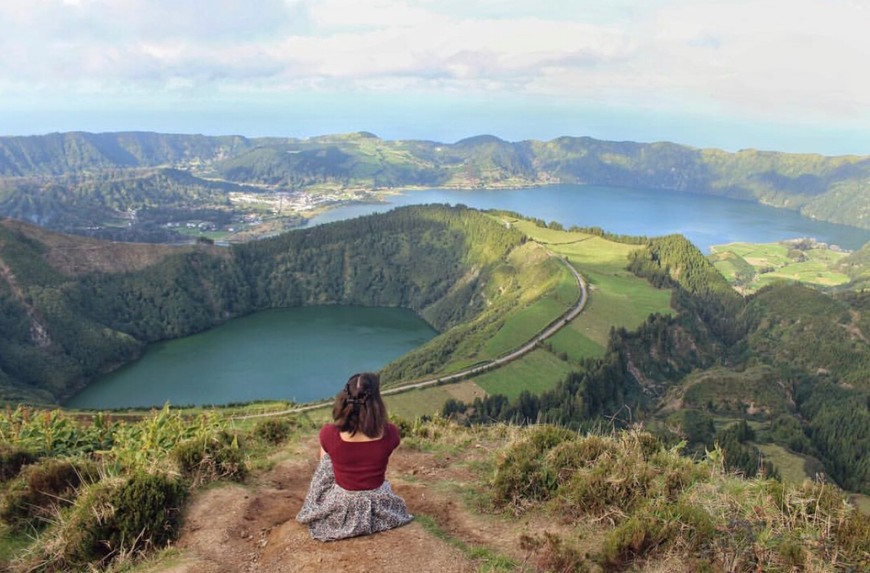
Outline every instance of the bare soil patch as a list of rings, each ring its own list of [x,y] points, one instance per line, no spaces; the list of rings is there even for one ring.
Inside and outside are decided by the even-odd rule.
[[[404,527],[370,536],[328,543],[312,540],[306,527],[296,522],[295,517],[302,505],[319,454],[316,438],[305,442],[298,456],[279,463],[271,470],[254,478],[245,486],[229,484],[198,492],[189,509],[178,545],[183,554],[176,564],[161,570],[166,573],[307,572],[338,571],[398,573],[476,572],[478,564],[457,546],[431,533],[417,520]],[[480,515],[468,510],[455,490],[472,481],[474,475],[454,458],[401,448],[393,456],[388,476],[395,490],[404,497],[412,514],[429,516],[448,537],[470,546],[485,546],[495,552],[517,557],[520,524],[496,516]]]

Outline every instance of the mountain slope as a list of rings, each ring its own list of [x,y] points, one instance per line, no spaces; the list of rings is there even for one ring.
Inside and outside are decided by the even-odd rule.
[[[214,137],[210,136],[162,134],[147,132],[90,133],[80,132],[70,132],[36,136],[14,137],[0,137],[0,175],[5,177],[44,176],[89,172],[114,168],[148,167],[196,162],[234,155],[251,146],[249,140],[239,136]]]

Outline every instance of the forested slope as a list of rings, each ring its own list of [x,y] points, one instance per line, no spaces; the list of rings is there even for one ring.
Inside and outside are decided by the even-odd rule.
[[[471,320],[507,290],[494,283],[494,269],[507,265],[506,255],[525,240],[522,235],[473,210],[440,206],[403,208],[389,213],[309,229],[226,249],[205,245],[178,248],[153,246],[146,256],[141,245],[104,245],[118,263],[114,269],[105,257],[87,256],[102,245],[98,241],[51,235],[32,226],[6,220],[0,227],[0,307],[3,324],[0,339],[0,397],[12,401],[26,399],[53,402],[68,396],[96,375],[139,356],[145,343],[200,332],[232,317],[267,308],[317,304],[344,304],[402,306],[417,311],[440,331]]]

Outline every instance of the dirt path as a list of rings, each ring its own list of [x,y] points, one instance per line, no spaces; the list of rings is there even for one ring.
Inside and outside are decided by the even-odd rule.
[[[183,555],[173,566],[153,569],[162,573],[320,572],[329,571],[400,573],[472,573],[480,566],[453,543],[443,540],[423,527],[419,520],[398,529],[370,536],[328,543],[311,540],[307,528],[294,520],[303,502],[318,452],[317,439],[308,439],[291,459],[279,463],[271,470],[255,478],[247,485],[224,485],[198,493],[189,509],[178,545]],[[524,523],[471,512],[465,508],[456,490],[471,482],[473,475],[457,460],[446,456],[415,451],[402,447],[393,454],[388,477],[395,490],[405,499],[412,514],[430,517],[448,537],[470,546],[484,547],[495,553],[511,556],[518,564],[525,559],[518,545],[520,533],[538,531],[543,524],[528,520]]]

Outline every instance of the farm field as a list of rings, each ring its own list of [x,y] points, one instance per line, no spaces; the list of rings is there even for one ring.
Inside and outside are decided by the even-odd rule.
[[[778,281],[791,281],[804,283],[819,287],[833,287],[848,283],[850,278],[845,274],[834,269],[835,265],[848,254],[818,244],[793,241],[786,242],[758,244],[746,243],[736,243],[714,246],[709,258],[726,279],[743,293],[750,293]]]
[[[604,239],[590,234],[555,230],[537,226],[533,222],[510,218],[508,222],[557,255],[564,257],[583,275],[589,285],[589,297],[585,310],[537,350],[503,367],[477,376],[465,382],[416,391],[391,397],[397,414],[410,417],[421,412],[431,414],[435,404],[441,407],[450,397],[469,402],[480,393],[501,394],[514,398],[525,390],[536,394],[553,388],[570,372],[579,368],[583,359],[603,356],[611,328],[635,329],[652,313],[670,313],[670,291],[653,288],[647,281],[625,270],[628,254],[638,247]],[[519,346],[547,324],[578,296],[577,284],[566,270],[561,276],[559,285],[548,294],[514,315],[486,347],[487,355],[496,356]],[[444,390],[461,385],[476,387],[470,398],[451,395]]]
[[[560,359],[554,354],[544,349],[539,349],[532,352],[521,359],[510,363],[494,371],[485,373],[475,378],[474,382],[489,394],[502,394],[511,399],[516,398],[521,392],[526,391],[537,394],[555,387],[571,370],[577,368],[569,363]]]

